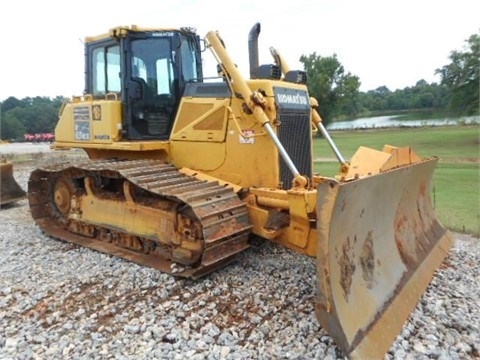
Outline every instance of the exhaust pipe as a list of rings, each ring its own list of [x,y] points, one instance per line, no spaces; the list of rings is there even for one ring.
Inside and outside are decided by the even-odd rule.
[[[250,74],[250,78],[255,78],[257,69],[259,66],[259,59],[258,42],[258,38],[261,28],[260,23],[256,23],[251,29],[249,33],[248,42],[249,54]]]

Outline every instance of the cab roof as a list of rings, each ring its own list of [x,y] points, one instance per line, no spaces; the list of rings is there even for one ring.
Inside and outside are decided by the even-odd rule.
[[[192,33],[196,33],[196,29],[189,27],[176,28],[158,27],[142,27],[135,25],[131,25],[127,26],[121,26],[115,27],[110,29],[108,33],[105,33],[93,36],[88,36],[84,38],[86,43],[112,38],[117,38],[126,37],[128,33],[135,32],[148,32],[152,33],[157,32],[173,32]]]

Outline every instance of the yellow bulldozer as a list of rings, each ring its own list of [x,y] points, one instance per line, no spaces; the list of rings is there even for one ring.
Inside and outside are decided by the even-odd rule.
[[[257,22],[248,33],[250,76],[247,80],[230,57],[218,32],[210,30],[203,39],[191,28],[144,28],[136,26],[121,26],[85,40],[85,90],[83,95],[72,97],[60,110],[53,148],[57,149],[82,148],[88,155],[88,160],[39,167],[30,174],[28,196],[31,213],[38,226],[50,236],[120,257],[182,277],[199,278],[230,263],[236,255],[248,248],[251,235],[261,237],[317,259],[316,317],[349,358],[383,358],[451,246],[453,237],[436,219],[430,199],[430,186],[437,158],[419,158],[412,149],[387,145],[381,150],[360,147],[349,161],[345,160],[327,132],[317,111],[318,102],[308,94],[306,72],[291,69],[278,50],[271,47],[272,63],[260,65],[258,46],[260,26]],[[314,172],[313,165],[313,132],[321,132],[339,161],[338,177],[326,177]],[[217,62],[217,77],[203,76],[202,54],[209,49]]]

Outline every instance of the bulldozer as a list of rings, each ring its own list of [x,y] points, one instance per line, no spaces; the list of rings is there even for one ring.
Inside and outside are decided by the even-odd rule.
[[[25,199],[27,197],[26,193],[17,182],[14,177],[13,172],[13,164],[2,157],[0,160],[0,206],[1,206],[15,202]]]
[[[413,149],[387,144],[381,151],[362,146],[347,162],[327,131],[318,112],[318,102],[308,94],[306,71],[291,69],[277,48],[270,47],[271,63],[260,65],[258,45],[261,24],[255,23],[248,35],[249,79],[243,75],[231,57],[218,31],[210,31],[202,39],[193,28],[150,28],[135,26],[117,26],[106,33],[85,38],[85,89],[82,95],[74,96],[62,105],[55,131],[54,149],[82,148],[89,160],[57,163],[39,167],[31,173],[28,185],[28,198],[31,214],[39,228],[52,237],[113,255],[181,277],[197,279],[229,264],[251,245],[251,236],[260,237],[317,260],[316,317],[347,357],[354,358],[383,358],[453,244],[453,236],[438,222],[431,203],[430,190],[437,157],[420,158]],[[339,161],[338,175],[329,178],[313,171],[313,142],[315,133],[321,133]],[[201,58],[208,49],[217,63],[216,76],[205,76]]]

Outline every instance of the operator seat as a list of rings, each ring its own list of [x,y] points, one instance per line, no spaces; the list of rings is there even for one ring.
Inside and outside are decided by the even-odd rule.
[[[146,101],[152,100],[154,97],[154,93],[152,89],[148,84],[145,79],[140,76],[138,66],[134,64],[132,74],[132,78],[133,80],[141,85],[141,100]]]

